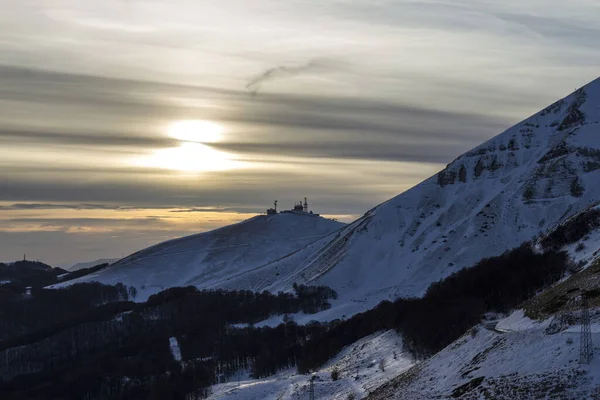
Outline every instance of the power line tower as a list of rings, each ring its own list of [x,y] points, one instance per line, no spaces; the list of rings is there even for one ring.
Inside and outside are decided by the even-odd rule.
[[[315,400],[314,381],[316,377],[316,376],[313,375],[310,380],[309,393],[309,400]]]
[[[588,299],[586,293],[582,293],[581,300],[581,329],[580,352],[580,364],[589,364],[593,356],[593,346],[592,341],[590,320]]]

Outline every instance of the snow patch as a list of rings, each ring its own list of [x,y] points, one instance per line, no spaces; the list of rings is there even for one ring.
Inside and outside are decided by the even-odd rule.
[[[171,352],[173,356],[174,360],[179,362],[182,361],[181,351],[180,350],[179,343],[176,338],[177,337],[171,337],[169,340]]]
[[[549,318],[543,321],[536,321],[525,316],[524,310],[520,309],[511,313],[510,316],[499,321],[496,326],[496,330],[504,332],[511,332],[544,331],[550,324],[553,318]]]

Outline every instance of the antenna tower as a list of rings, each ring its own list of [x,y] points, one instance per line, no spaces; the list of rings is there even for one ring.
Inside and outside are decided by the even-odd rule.
[[[274,208],[276,214],[277,212],[277,205],[278,201],[276,199],[274,202]]]
[[[303,209],[304,207],[304,212],[308,212],[308,206],[307,199],[305,196],[304,201],[304,202]]]
[[[593,356],[593,346],[592,341],[590,320],[588,299],[585,292],[581,297],[581,329],[580,352],[580,364],[589,364]]]

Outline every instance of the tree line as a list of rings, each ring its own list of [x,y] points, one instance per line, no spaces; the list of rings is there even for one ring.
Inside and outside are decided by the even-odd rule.
[[[0,398],[56,399],[62,398],[113,399],[181,398],[185,394],[200,398],[206,395],[211,385],[228,379],[246,368],[256,377],[267,376],[281,369],[294,366],[301,354],[301,345],[326,327],[319,324],[300,326],[286,317],[286,323],[274,328],[256,328],[252,325],[273,315],[317,312],[330,307],[329,300],[337,295],[330,288],[295,286],[294,293],[256,293],[249,291],[199,291],[194,287],[172,288],[152,296],[144,304],[128,301],[130,291],[122,285],[110,286],[92,283],[74,285],[62,290],[35,289],[27,297],[15,297],[0,317],[2,324],[8,325],[11,318],[18,316],[15,323],[23,326],[20,333],[0,341]],[[177,362],[171,353],[170,340],[173,336],[179,344],[183,360]],[[57,320],[44,316],[53,312]],[[249,324],[236,329],[233,324]]]
[[[546,249],[552,249],[557,250],[566,245],[574,243],[582,239],[592,231],[596,229],[600,228],[600,209],[596,208],[590,208],[563,223],[543,237],[540,241],[541,245]]]
[[[499,256],[481,260],[475,266],[463,269],[436,283],[432,284],[422,298],[401,298],[393,302],[385,301],[372,310],[356,315],[322,332],[303,346],[303,356],[299,359],[298,366],[299,373],[306,373],[319,367],[345,347],[364,337],[381,330],[394,329],[401,334],[409,351],[418,358],[424,358],[437,352],[451,343],[480,321],[483,315],[488,312],[507,312],[533,296],[538,291],[558,281],[564,274],[569,262],[566,253],[553,250],[549,250],[541,254],[534,251],[530,242]]]

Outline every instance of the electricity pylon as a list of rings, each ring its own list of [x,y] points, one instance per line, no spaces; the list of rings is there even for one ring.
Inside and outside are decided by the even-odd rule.
[[[309,399],[311,400],[315,400],[314,381],[316,377],[317,376],[313,375],[310,380],[309,393]]]
[[[587,298],[586,293],[583,293],[581,297],[581,330],[580,353],[580,364],[589,364],[593,356],[593,348],[591,332],[591,327],[590,320],[588,299]]]

